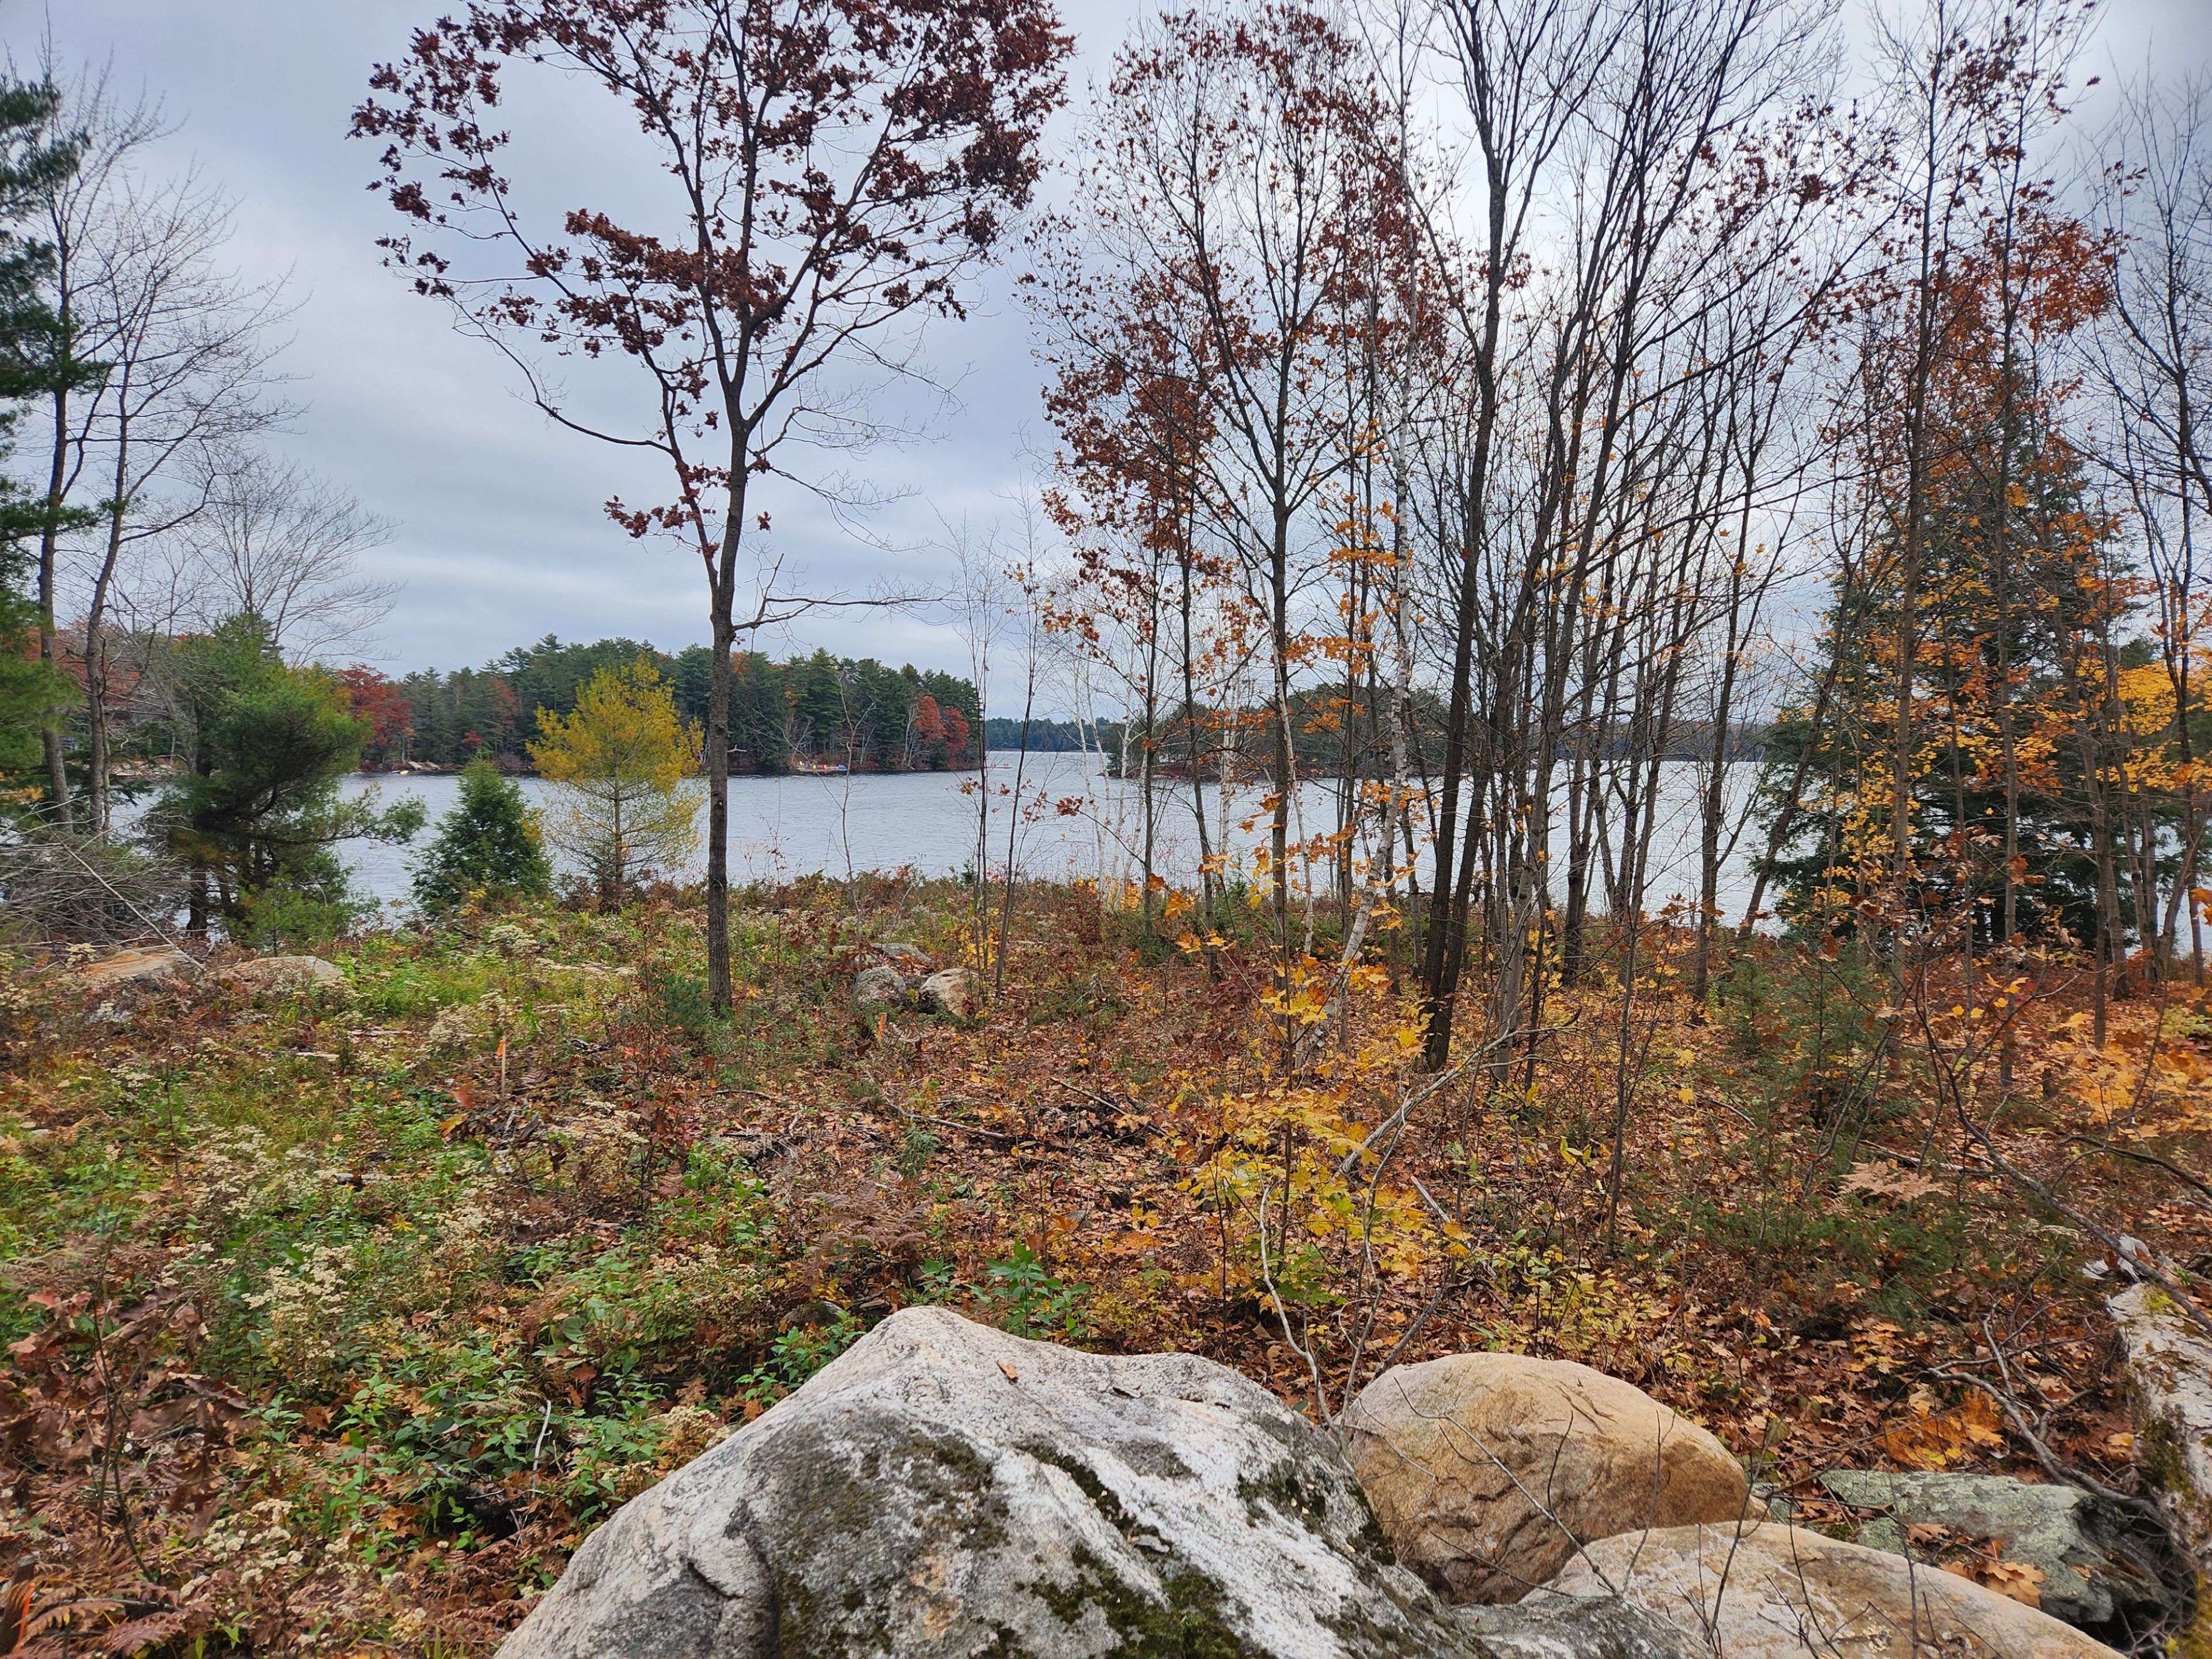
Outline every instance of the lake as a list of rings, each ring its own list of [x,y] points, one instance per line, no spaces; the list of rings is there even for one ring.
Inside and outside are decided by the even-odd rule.
[[[973,772],[733,778],[730,781],[732,883],[778,882],[808,874],[911,869],[926,877],[957,874],[975,866],[977,810]],[[1101,760],[1078,753],[1029,755],[1022,773],[1023,814],[1015,831],[1016,861],[1023,873],[1042,878],[1127,877],[1136,870],[1137,787],[1107,775]],[[1694,897],[1696,877],[1695,769],[1686,762],[1662,767],[1661,828],[1653,850],[1650,908]],[[1187,781],[1165,784],[1154,867],[1176,885],[1195,884],[1198,857]],[[384,902],[405,902],[410,848],[355,842],[338,849],[363,891]],[[423,841],[458,797],[459,779],[451,775],[355,776],[343,786],[348,795],[419,799],[429,812]],[[1018,757],[1011,751],[991,754],[987,775],[993,799],[988,866],[996,871],[1006,862],[1008,812]],[[1749,895],[1748,836],[1721,874],[1722,913],[1733,921]],[[1333,787],[1312,783],[1300,790],[1310,836],[1334,824]],[[1267,834],[1264,820],[1244,830],[1238,821],[1230,839],[1232,860],[1246,867]],[[1730,768],[1730,801],[1739,806],[1756,781],[1757,765],[1743,762]],[[1248,787],[1232,793],[1232,810],[1252,817],[1261,812],[1261,791]],[[527,776],[517,781],[533,805],[546,801],[551,787]],[[1207,784],[1209,812],[1218,811],[1218,785]],[[696,878],[702,862],[667,874]]]

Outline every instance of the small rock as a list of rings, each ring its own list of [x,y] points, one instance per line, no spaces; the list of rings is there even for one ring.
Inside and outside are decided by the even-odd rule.
[[[909,943],[895,941],[872,944],[867,949],[880,962],[896,968],[908,975],[918,975],[928,972],[929,957],[920,948]]]
[[[1398,1559],[1454,1603],[1510,1602],[1552,1578],[1581,1541],[1654,1526],[1737,1520],[1754,1514],[1744,1472],[1718,1439],[1626,1382],[1575,1363],[1497,1353],[1465,1353],[1386,1371],[1362,1391],[1346,1413],[1351,1461]]]
[[[227,986],[255,992],[282,990],[343,990],[348,983],[343,971],[327,960],[310,955],[283,955],[246,961],[224,969],[219,976]]]
[[[1972,1539],[1995,1540],[2004,1559],[2033,1567],[2043,1575],[2041,1609],[2075,1626],[2104,1629],[2126,1616],[2147,1624],[2155,1618],[2163,1598],[2154,1574],[2128,1562],[2124,1524],[2088,1494],[2069,1486],[1981,1474],[1838,1470],[1820,1477],[1830,1493],[1856,1509],[1887,1510],[1887,1515],[1861,1525],[1856,1536],[1863,1546],[1906,1553],[1906,1525],[1941,1525]]]
[[[175,947],[164,945],[123,951],[76,970],[72,977],[82,988],[105,990],[127,986],[146,986],[166,979],[192,976],[198,966],[192,957]]]
[[[908,986],[908,977],[894,968],[882,963],[863,968],[854,978],[854,1000],[857,1006],[864,1010],[897,1006],[905,1000]]]
[[[1702,1650],[1731,1659],[1894,1659],[1914,1654],[1953,1653],[2013,1659],[2116,1659],[2113,1650],[2057,1619],[1947,1571],[1805,1529],[1765,1522],[1741,1526],[1685,1526],[1609,1537],[1588,1544],[1540,1595],[1617,1595],[1701,1639]]]
[[[973,1003],[973,977],[968,969],[956,966],[939,970],[921,980],[917,994],[923,1007],[935,1012],[964,1019],[971,1012]]]

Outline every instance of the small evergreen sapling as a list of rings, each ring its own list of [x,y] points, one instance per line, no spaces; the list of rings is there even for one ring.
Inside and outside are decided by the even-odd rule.
[[[440,913],[457,908],[477,891],[539,897],[550,891],[551,871],[533,815],[516,785],[501,775],[488,759],[478,757],[463,771],[459,804],[441,820],[434,838],[414,864],[413,890],[416,903],[425,912]]]

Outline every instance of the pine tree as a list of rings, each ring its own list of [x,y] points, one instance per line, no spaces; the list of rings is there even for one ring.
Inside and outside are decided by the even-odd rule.
[[[52,250],[24,234],[20,228],[41,194],[76,169],[80,148],[75,140],[51,136],[60,94],[51,84],[0,81],[0,461],[11,451],[22,404],[62,380],[78,386],[98,378],[100,368],[76,361],[69,337],[42,295],[52,265]],[[41,736],[52,731],[62,710],[76,701],[71,684],[33,646],[41,618],[40,605],[26,589],[30,546],[47,527],[48,503],[24,494],[16,482],[0,473],[0,778],[25,770],[41,758]]]
[[[537,823],[518,787],[502,776],[488,759],[478,757],[463,771],[459,804],[441,821],[434,838],[414,865],[413,891],[418,907],[431,914],[452,910],[477,893],[542,896],[550,890],[551,872]]]
[[[243,613],[220,623],[206,635],[179,641],[173,654],[170,696],[180,716],[191,769],[163,793],[149,817],[149,827],[191,870],[190,928],[204,933],[216,908],[233,929],[252,922],[255,905],[276,890],[315,909],[331,928],[340,925],[351,909],[346,873],[331,849],[342,840],[364,838],[404,843],[422,826],[421,804],[410,800],[384,810],[374,799],[343,799],[338,783],[356,765],[367,727],[351,715],[344,690],[332,675],[283,664],[259,618]]]
[[[1771,783],[1805,768],[1810,787],[1796,806],[1792,855],[1776,860],[1793,920],[1813,931],[1855,926],[1878,890],[1913,915],[1958,914],[1976,944],[2057,936],[2109,942],[2132,925],[2126,895],[2108,893],[2118,707],[2112,677],[2126,660],[2122,639],[2140,593],[2112,519],[2097,507],[2086,455],[2072,436],[2068,381],[2031,356],[2012,360],[1995,332],[2006,265],[1992,255],[1959,257],[1941,318],[1944,348],[1930,381],[1911,560],[1905,559],[1902,488],[1887,428],[1870,422],[1864,503],[1870,554],[1841,570],[1821,646],[1830,711],[1816,738],[1803,711],[1784,711],[1766,744]],[[2040,221],[2027,278],[2023,304],[2054,337],[2088,324],[2101,292],[2077,277],[2096,252],[2069,220]],[[1907,720],[1898,719],[1899,680],[1912,687]],[[1880,357],[1869,355],[1868,382],[1883,384]],[[1901,860],[1893,839],[1899,821],[1909,836]],[[1900,764],[1896,734],[1913,734]]]

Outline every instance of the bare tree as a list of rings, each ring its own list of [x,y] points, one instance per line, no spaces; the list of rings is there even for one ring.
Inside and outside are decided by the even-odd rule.
[[[313,659],[340,645],[357,656],[364,639],[388,614],[398,586],[363,574],[362,558],[390,540],[393,525],[362,507],[350,494],[307,470],[252,450],[233,450],[208,456],[196,486],[198,506],[179,535],[191,558],[199,617],[204,623],[247,611],[263,619],[273,643],[291,659]]]
[[[272,399],[274,345],[266,331],[283,307],[278,284],[243,284],[214,263],[231,228],[228,204],[189,176],[153,187],[124,178],[106,198],[92,242],[87,294],[101,319],[107,379],[87,404],[76,442],[100,482],[101,524],[82,561],[89,818],[92,834],[106,835],[112,817],[109,765],[112,623],[127,556],[143,544],[185,527],[210,503],[211,452],[279,422],[289,411]]]
[[[1182,14],[1141,33],[1122,53],[1087,147],[1086,222],[1116,267],[1115,283],[1147,301],[1103,328],[1065,322],[1058,405],[1064,434],[1103,455],[1067,415],[1068,393],[1090,380],[1142,376],[1149,430],[1127,457],[1152,474],[1146,516],[1172,515],[1184,491],[1233,568],[1267,641],[1270,878],[1279,988],[1287,992],[1302,948],[1292,931],[1293,865],[1311,861],[1300,805],[1298,731],[1292,692],[1337,620],[1328,574],[1358,409],[1344,391],[1347,348],[1374,313],[1365,290],[1369,250],[1398,175],[1382,146],[1389,128],[1355,41],[1322,14],[1297,4],[1259,3],[1243,14]],[[1062,312],[1092,297],[1080,283],[1058,299]],[[1161,327],[1182,334],[1163,349],[1146,339]],[[1305,944],[1312,935],[1311,884],[1299,881],[1306,897]],[[1172,412],[1165,405],[1195,398],[1203,404]],[[1282,1050],[1289,1057],[1293,1029],[1286,1015]]]
[[[1798,326],[1790,307],[1730,337],[1710,323],[1729,297],[1801,255],[1808,222],[1835,186],[1819,83],[1820,17],[1792,0],[1651,0],[1635,5],[1452,0],[1443,14],[1470,142],[1476,228],[1462,251],[1450,230],[1451,194],[1415,193],[1425,203],[1462,367],[1435,411],[1420,506],[1435,548],[1429,613],[1441,617],[1446,706],[1421,976],[1430,1064],[1447,1059],[1458,986],[1471,959],[1488,968],[1492,1038],[1535,1030],[1560,807],[1568,836],[1562,972],[1572,972],[1592,875],[1633,915],[1654,781],[1680,682],[1680,653],[1705,613],[1681,588],[1710,553],[1724,511],[1715,434],[1697,417],[1704,385]]]
[[[973,732],[975,779],[962,787],[974,791],[976,817],[971,867],[970,914],[974,957],[980,969],[990,957],[992,938],[987,911],[992,809],[988,731],[992,665],[996,647],[1006,635],[1014,615],[1018,586],[1010,572],[997,527],[978,531],[965,521],[945,525],[943,548],[952,562],[953,580],[945,602],[952,623],[967,648],[970,680],[977,696],[977,718]]]
[[[2097,145],[2105,163],[2099,216],[2118,248],[2108,323],[2092,337],[2093,366],[2112,410],[2106,464],[2119,475],[2140,526],[2152,583],[2154,637],[2173,692],[2172,737],[2180,778],[2180,864],[2156,931],[2161,950],[2176,932],[2180,905],[2197,885],[2208,828],[2212,828],[2212,793],[2199,787],[2191,715],[2198,700],[2197,649],[2208,617],[2196,562],[2198,541],[2212,521],[2212,79],[2199,76],[2169,87],[2146,79],[2128,89],[2123,110]],[[2205,976],[2203,927],[2198,907],[2190,906],[2193,969],[2200,984]]]
[[[51,124],[52,141],[73,149],[77,164],[54,175],[44,198],[40,229],[51,251],[50,304],[56,320],[57,369],[46,390],[43,422],[47,443],[43,523],[38,551],[37,587],[41,659],[54,664],[59,651],[57,623],[64,529],[80,518],[70,510],[91,463],[85,443],[84,396],[98,396],[106,379],[104,349],[111,343],[87,291],[97,264],[91,247],[105,221],[110,193],[136,164],[140,153],[175,130],[161,108],[141,99],[126,103],[114,92],[106,67],[64,79],[50,48],[42,54],[40,79],[60,90]],[[63,731],[56,725],[42,732],[48,792],[60,832],[75,833],[74,808],[65,768]]]
[[[205,504],[206,459],[210,450],[280,422],[290,411],[276,398],[270,328],[287,313],[281,282],[247,283],[219,264],[233,226],[231,204],[191,170],[163,180],[147,177],[148,150],[175,130],[155,104],[119,94],[104,68],[65,81],[56,125],[80,137],[83,162],[46,194],[43,228],[55,249],[54,301],[75,355],[100,366],[96,380],[58,384],[48,398],[47,526],[40,550],[42,586],[72,581],[82,596],[89,830],[104,837],[111,824],[110,723],[118,665],[111,658],[116,614],[142,609],[126,591],[132,555],[186,524]],[[92,528],[82,539],[64,534],[64,507],[76,501]]]

